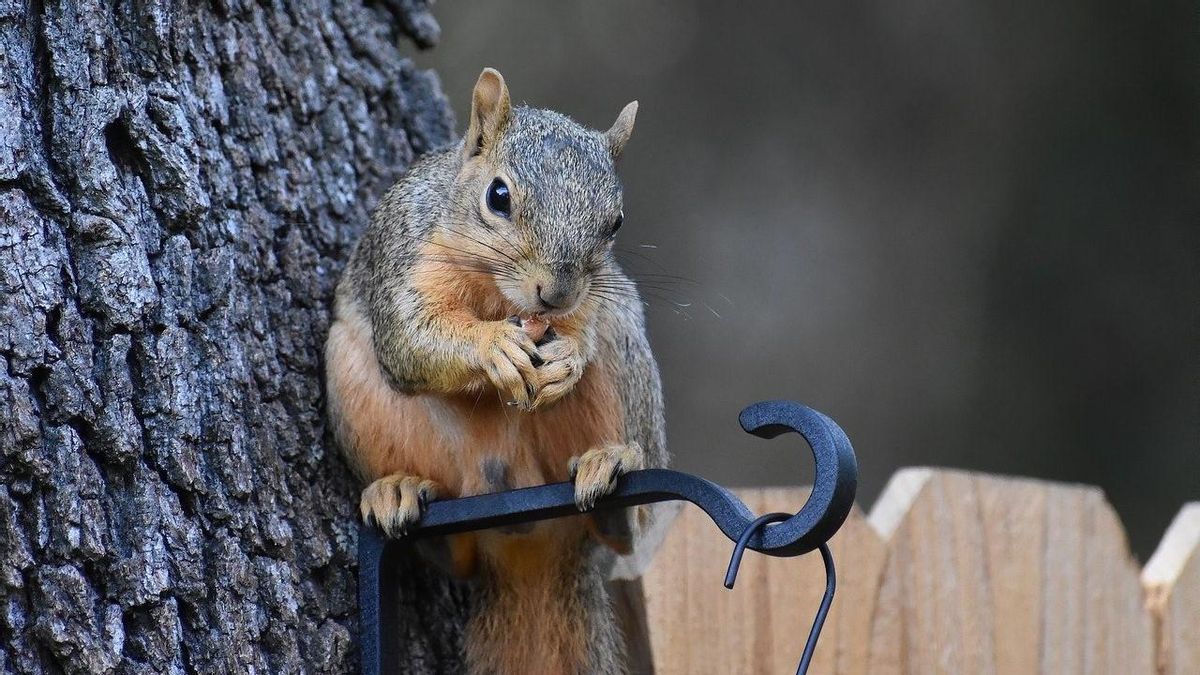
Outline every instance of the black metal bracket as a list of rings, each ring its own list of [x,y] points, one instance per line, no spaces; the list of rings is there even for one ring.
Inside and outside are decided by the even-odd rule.
[[[390,650],[381,641],[382,636],[400,634],[385,624],[390,614],[382,605],[385,554],[391,546],[416,539],[550,519],[579,513],[572,483],[564,482],[509,491],[433,502],[428,505],[418,526],[400,539],[388,540],[377,527],[360,527],[359,557],[360,643],[364,675],[384,673]],[[786,401],[765,401],[746,407],[738,418],[745,432],[771,439],[785,432],[799,433],[809,444],[816,464],[812,491],[803,507],[794,515],[770,527],[756,527],[744,544],[746,548],[777,557],[798,556],[821,547],[841,526],[853,506],[857,485],[857,464],[850,442],[841,428],[827,416],[802,404]],[[715,483],[686,473],[663,469],[650,469],[630,473],[618,479],[614,492],[596,502],[595,510],[619,508],[672,500],[686,500],[701,508],[730,540],[737,543],[756,520],[756,515],[728,490]]]

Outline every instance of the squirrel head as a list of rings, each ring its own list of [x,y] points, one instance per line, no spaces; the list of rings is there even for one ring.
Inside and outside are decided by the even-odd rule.
[[[638,103],[628,103],[608,132],[590,130],[560,113],[510,104],[509,92],[500,73],[490,68],[483,70],[473,91],[470,124],[461,149],[461,167],[455,181],[450,207],[449,233],[492,275],[501,294],[522,312],[561,315],[576,310],[593,289],[598,295],[611,277],[613,240],[622,223],[622,190],[614,164],[632,133]]]

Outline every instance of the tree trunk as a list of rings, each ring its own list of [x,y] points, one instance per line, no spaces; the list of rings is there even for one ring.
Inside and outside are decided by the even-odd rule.
[[[324,422],[321,354],[334,284],[375,200],[418,153],[451,139],[453,122],[436,78],[400,55],[404,36],[426,47],[439,30],[422,0],[383,0],[366,6],[347,0],[172,2],[0,2],[0,672],[343,672],[357,669],[355,555],[358,488],[327,436]],[[422,567],[405,572],[405,651],[412,672],[456,671],[466,595]]]

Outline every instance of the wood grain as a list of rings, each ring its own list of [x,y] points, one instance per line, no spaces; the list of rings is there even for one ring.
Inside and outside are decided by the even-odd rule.
[[[748,552],[744,558],[734,590],[725,590],[722,580],[733,546],[702,512],[689,504],[680,515],[644,579],[652,648],[658,673],[765,673],[794,671],[814,615],[824,591],[825,577],[822,563],[816,554],[795,558],[774,558]],[[840,587],[813,665],[813,672],[866,673],[866,645],[857,638],[868,630],[875,594],[872,584],[883,561],[883,544],[856,508],[830,546],[840,567],[857,570],[858,582]],[[807,497],[807,489],[739,489],[738,494],[755,512],[797,510]]]
[[[1143,610],[1137,567],[1129,553],[1124,531],[1100,491],[1094,488],[955,472],[920,469],[901,471],[881,497],[870,519],[889,543],[889,558],[880,592],[890,607],[877,618],[872,637],[872,672],[931,673],[1149,673],[1152,662],[1151,623]]]
[[[897,472],[867,519],[856,509],[831,543],[838,569],[838,592],[812,667],[813,673],[924,675],[928,673],[1062,674],[1155,673],[1178,675],[1200,673],[1200,503],[1183,509],[1144,573],[1130,554],[1124,529],[1100,490],[1086,486],[923,468]],[[697,508],[687,506],[644,575],[647,618],[656,670],[662,673],[792,673],[824,587],[823,568],[817,554],[782,560],[748,552],[733,592],[720,584],[733,546]],[[807,488],[769,488],[736,491],[755,512],[794,511],[805,501]]]

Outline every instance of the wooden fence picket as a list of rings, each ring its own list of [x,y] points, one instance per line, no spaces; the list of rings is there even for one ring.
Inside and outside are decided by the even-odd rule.
[[[722,584],[732,545],[700,510],[689,506],[683,510],[644,578],[647,611],[656,671],[661,675],[677,673],[758,673],[794,671],[815,611],[824,591],[824,569],[817,554],[798,558],[773,558],[748,552],[742,563],[734,590],[726,590]],[[843,567],[862,570],[861,582],[840,586],[813,668],[814,672],[866,673],[867,645],[857,638],[869,628],[875,594],[867,580],[876,579],[884,558],[884,545],[857,508],[830,543],[835,557]],[[738,496],[756,513],[794,509],[808,497],[806,488],[738,490]]]
[[[1124,528],[1098,488],[937,469],[906,469],[895,474],[868,518],[856,509],[831,542],[839,573],[837,596],[811,671],[847,675],[924,675],[928,673],[1049,674],[1158,673],[1162,675],[1200,674],[1200,502],[1184,507],[1149,565],[1141,573],[1129,551]],[[748,552],[733,592],[721,585],[732,545],[698,509],[685,508],[644,575],[644,589],[651,648],[658,673],[780,673],[793,671],[824,588],[824,573],[818,554],[782,560]],[[797,509],[808,493],[804,488],[738,489],[738,494],[756,513]]]
[[[1147,607],[1156,628],[1157,640],[1157,665],[1159,675],[1194,675],[1200,672],[1200,502],[1193,502],[1183,508],[1169,527],[1158,548],[1143,571],[1142,580],[1147,592]]]

